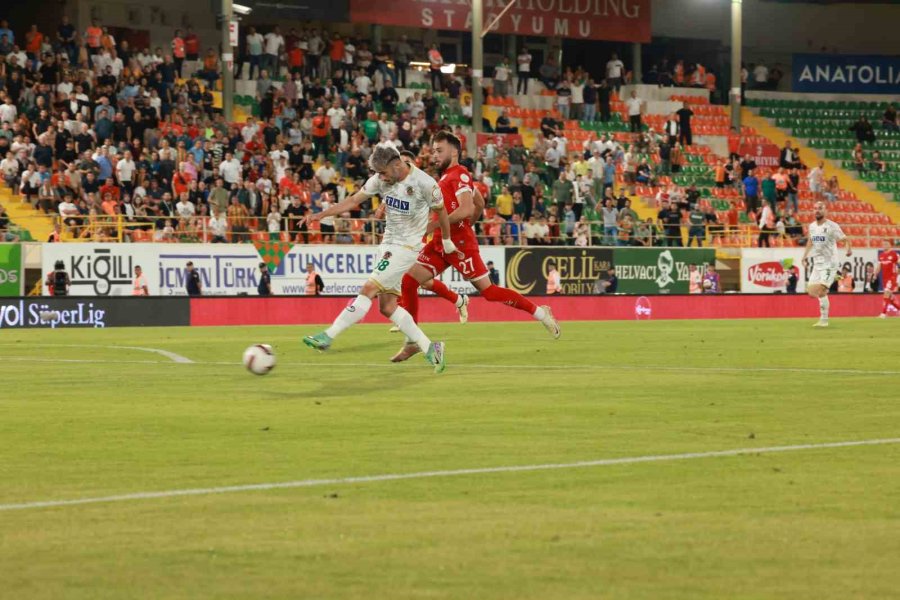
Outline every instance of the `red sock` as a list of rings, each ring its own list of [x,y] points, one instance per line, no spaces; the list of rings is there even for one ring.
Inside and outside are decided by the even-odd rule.
[[[899,300],[897,296],[892,296],[890,300],[891,304],[900,311],[900,298]]]
[[[500,302],[533,315],[536,310],[537,306],[518,293],[510,289],[494,285],[492,285],[481,292],[482,297],[491,302]]]
[[[431,291],[442,298],[456,305],[457,300],[459,299],[459,295],[453,291],[439,280],[435,278],[431,282],[432,286]]]
[[[418,322],[418,292],[419,284],[414,278],[407,274],[403,276],[401,287],[401,295],[400,304],[412,317],[415,322]]]
[[[883,298],[882,314],[886,314],[889,305],[893,304],[893,299],[889,298]]]

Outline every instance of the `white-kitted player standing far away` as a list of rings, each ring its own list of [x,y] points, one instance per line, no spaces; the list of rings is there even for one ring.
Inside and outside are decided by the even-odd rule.
[[[827,212],[825,203],[820,201],[814,205],[815,219],[808,227],[808,239],[803,258],[805,264],[807,257],[811,256],[813,264],[812,272],[807,284],[807,293],[812,297],[818,299],[820,308],[820,318],[814,327],[827,327],[829,316],[829,302],[828,293],[838,271],[838,243],[842,241],[846,244],[846,256],[851,256],[852,252],[850,243],[838,224],[826,218]]]
[[[385,231],[374,270],[356,298],[338,315],[331,327],[321,333],[303,338],[304,344],[318,350],[327,350],[338,335],[352,325],[362,320],[369,310],[374,296],[379,296],[380,311],[394,323],[407,338],[424,352],[426,360],[433,365],[436,373],[444,371],[444,346],[442,342],[432,343],[405,309],[397,305],[403,276],[415,264],[432,211],[436,213],[443,237],[443,253],[448,254],[458,250],[450,238],[451,230],[441,191],[436,181],[425,172],[403,161],[396,148],[389,144],[378,144],[369,158],[369,166],[375,173],[359,191],[343,201],[321,212],[308,216],[307,221],[315,221],[354,209],[365,200],[376,195],[380,197],[386,208]]]

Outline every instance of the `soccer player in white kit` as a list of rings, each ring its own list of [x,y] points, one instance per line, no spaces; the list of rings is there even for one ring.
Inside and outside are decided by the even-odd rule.
[[[850,243],[838,224],[826,218],[827,214],[825,203],[820,201],[814,205],[815,215],[815,221],[808,226],[808,239],[803,258],[805,264],[807,257],[812,256],[813,267],[811,275],[807,284],[807,293],[812,297],[818,299],[820,308],[820,318],[814,327],[827,327],[829,315],[829,300],[828,295],[830,287],[834,281],[838,268],[838,258],[837,253],[838,243],[842,241],[846,244],[846,256],[851,256],[852,252]]]
[[[450,237],[450,226],[441,191],[436,181],[425,172],[403,161],[396,148],[389,144],[380,144],[375,147],[369,160],[369,166],[375,173],[359,191],[343,201],[321,212],[308,216],[307,221],[315,221],[353,209],[370,197],[378,194],[386,208],[384,237],[378,251],[379,258],[374,270],[356,298],[337,317],[331,327],[320,333],[303,339],[305,346],[326,351],[341,332],[363,319],[370,308],[374,297],[379,296],[380,312],[387,317],[414,343],[425,353],[426,360],[433,365],[436,373],[444,371],[444,346],[442,342],[432,343],[405,309],[397,305],[403,276],[416,262],[432,210],[436,213],[441,230],[445,236],[442,250],[446,253],[458,252]]]

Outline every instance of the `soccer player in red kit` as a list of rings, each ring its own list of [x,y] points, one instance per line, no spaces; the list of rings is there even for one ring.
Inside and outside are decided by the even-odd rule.
[[[438,183],[441,189],[451,225],[451,236],[458,251],[452,254],[444,254],[441,245],[441,234],[430,224],[427,232],[435,232],[432,240],[420,253],[416,263],[404,277],[402,284],[402,302],[406,310],[416,319],[418,306],[418,288],[426,284],[449,267],[453,267],[472,283],[486,301],[503,303],[532,315],[534,319],[541,322],[554,338],[560,338],[560,328],[549,306],[537,306],[517,292],[492,284],[488,276],[488,271],[481,258],[476,237],[470,220],[474,212],[472,177],[468,170],[457,162],[461,153],[461,144],[458,138],[450,133],[442,131],[434,135],[432,150],[433,161],[442,175]],[[406,344],[391,361],[398,362],[408,359],[418,351],[416,344]]]
[[[879,255],[879,271],[882,277],[884,291],[882,311],[878,318],[886,318],[888,308],[891,304],[898,310],[900,310],[900,298],[894,295],[898,290],[900,283],[898,280],[898,263],[900,263],[900,253],[890,247],[890,240],[884,240],[884,249]]]

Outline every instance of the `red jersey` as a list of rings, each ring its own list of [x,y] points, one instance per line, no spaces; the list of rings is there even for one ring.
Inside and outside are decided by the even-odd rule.
[[[449,215],[460,206],[458,196],[467,192],[473,194],[472,177],[468,170],[461,165],[457,164],[447,169],[441,177],[438,183],[442,193],[446,210]],[[469,217],[451,225],[451,233],[454,240],[461,235],[474,232]],[[435,246],[441,247],[441,229],[436,229],[434,233]]]
[[[897,281],[898,263],[900,260],[900,254],[895,250],[891,249],[883,252],[879,255],[879,260],[883,284],[886,285],[890,282],[892,283]]]

